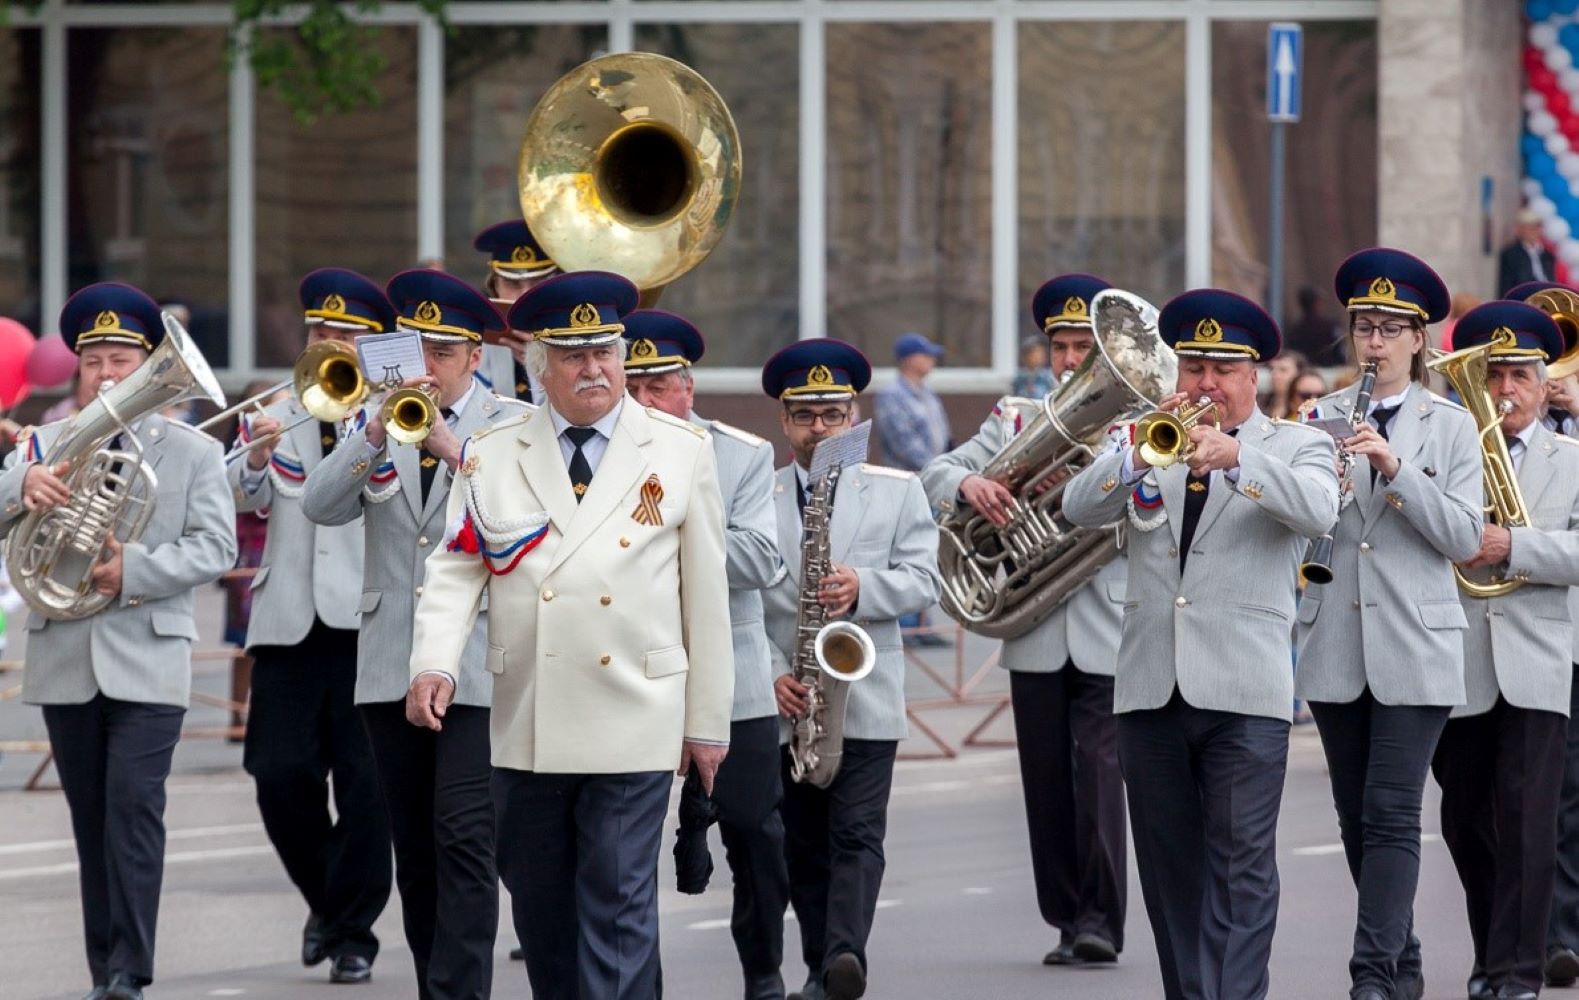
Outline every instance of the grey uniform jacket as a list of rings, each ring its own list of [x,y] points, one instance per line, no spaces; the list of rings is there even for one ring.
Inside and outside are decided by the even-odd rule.
[[[772,492],[773,487],[772,448],[765,440],[723,423],[692,416],[692,422],[711,433],[726,522],[726,561],[735,676],[731,721],[754,719],[776,715],[771,659],[764,621],[762,589],[771,583],[780,566]]]
[[[1474,556],[1482,539],[1482,467],[1473,418],[1462,408],[1417,385],[1411,386],[1390,428],[1389,443],[1402,464],[1396,479],[1371,481],[1369,462],[1356,462],[1353,474],[1354,493],[1333,530],[1332,583],[1308,587],[1301,600],[1296,628],[1298,696],[1309,701],[1345,703],[1357,699],[1367,686],[1381,704],[1453,706],[1464,703],[1464,614],[1451,564]],[[1354,388],[1324,398],[1322,414],[1352,412]]]
[[[1182,576],[1178,549],[1188,470],[1183,463],[1150,473],[1160,490],[1161,507],[1137,512],[1137,518],[1166,518],[1154,531],[1130,531],[1128,583],[1115,687],[1115,713],[1154,709],[1167,704],[1175,688],[1190,705],[1200,708],[1290,720],[1293,695],[1290,634],[1295,607],[1297,570],[1309,538],[1327,531],[1337,516],[1335,449],[1330,437],[1313,429],[1270,419],[1256,410],[1241,427],[1238,483],[1214,472]],[[1100,457],[1067,484],[1063,501],[1064,514],[1075,524],[1098,527],[1124,515],[1134,490],[1121,480],[1125,451]]]
[[[305,479],[323,460],[320,423],[310,419],[286,432],[254,490],[247,490],[246,459],[232,461],[227,470],[238,510],[255,512],[268,521],[263,559],[251,583],[253,600],[246,645],[248,649],[260,646],[293,646],[305,640],[316,618],[333,629],[357,629],[363,574],[363,529],[360,516],[345,525],[327,526],[311,522],[301,509]],[[293,397],[270,405],[264,411],[286,426],[308,415]]]
[[[829,530],[831,561],[854,568],[861,582],[853,620],[870,634],[877,654],[873,672],[851,686],[844,729],[847,738],[894,741],[907,735],[904,688],[905,662],[898,618],[930,607],[938,597],[941,585],[936,562],[937,536],[920,482],[912,473],[865,464],[843,472],[837,484]],[[775,677],[791,672],[795,653],[801,562],[801,534],[795,470],[793,464],[777,471],[774,493],[778,543],[785,571],[763,594]],[[781,740],[788,741],[790,728],[781,725]]]
[[[361,617],[355,702],[362,704],[402,700],[410,683],[410,661],[415,607],[425,575],[425,560],[442,542],[446,527],[446,503],[452,476],[447,464],[439,464],[425,505],[422,501],[418,447],[387,441],[385,452],[373,454],[363,430],[356,430],[308,476],[302,506],[308,518],[323,525],[341,525],[363,517],[366,556],[359,608]],[[487,707],[491,702],[491,679],[484,666],[486,621],[484,613],[471,631],[463,656],[454,700],[457,704]],[[485,425],[522,414],[528,406],[495,395],[478,386],[455,421],[454,434],[463,440]]]
[[[99,694],[123,701],[187,706],[190,696],[192,643],[199,637],[193,614],[193,588],[214,581],[236,561],[235,511],[218,441],[155,413],[134,427],[157,480],[153,514],[140,540],[123,546],[123,583],[118,601],[102,612],[79,621],[54,621],[29,611],[23,698],[32,704],[82,704]],[[20,441],[0,479],[0,538],[8,535],[25,512],[20,498],[28,444]],[[46,455],[67,422],[61,421],[36,429],[40,453]]]
[[[1057,672],[1070,660],[1082,672],[1107,676],[1115,674],[1127,577],[1127,560],[1123,553],[1103,567],[1092,580],[1080,588],[1035,628],[1023,635],[1002,642],[1001,664],[1009,670],[1031,672]],[[960,485],[969,475],[979,473],[1013,436],[1013,417],[1008,411],[1019,403],[1040,403],[1008,396],[987,419],[975,436],[959,447],[932,460],[919,474],[929,500],[940,513],[948,512],[957,505]]]
[[[1454,709],[1453,716],[1477,715],[1490,710],[1499,694],[1515,707],[1569,714],[1572,677],[1573,624],[1568,605],[1570,589],[1579,582],[1579,440],[1558,436],[1537,423],[1518,469],[1518,479],[1532,526],[1512,529],[1511,551],[1505,571],[1527,582],[1507,596],[1484,600],[1460,592],[1469,627],[1464,642],[1466,704]],[[1468,570],[1472,579],[1487,580],[1488,569]]]

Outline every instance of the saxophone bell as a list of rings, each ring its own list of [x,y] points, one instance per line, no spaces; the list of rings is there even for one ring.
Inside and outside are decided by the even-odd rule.
[[[865,678],[875,666],[875,646],[867,631],[849,621],[835,621],[824,625],[817,634],[814,647],[815,658],[821,670],[835,680],[852,683]]]

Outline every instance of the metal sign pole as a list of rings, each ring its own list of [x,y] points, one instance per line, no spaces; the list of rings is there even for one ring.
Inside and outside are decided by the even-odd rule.
[[[1266,308],[1281,329],[1283,321],[1284,293],[1284,225],[1286,194],[1286,149],[1288,125],[1299,120],[1301,103],[1302,29],[1298,24],[1272,23],[1268,32],[1267,83],[1267,113],[1270,126],[1268,272]]]

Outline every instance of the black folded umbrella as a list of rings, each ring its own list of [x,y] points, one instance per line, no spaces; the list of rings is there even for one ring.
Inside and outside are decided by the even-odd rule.
[[[704,791],[698,773],[693,769],[683,783],[678,810],[679,824],[674,851],[678,891],[687,894],[699,894],[704,893],[713,870],[713,864],[708,845],[708,828],[717,820],[717,806]]]

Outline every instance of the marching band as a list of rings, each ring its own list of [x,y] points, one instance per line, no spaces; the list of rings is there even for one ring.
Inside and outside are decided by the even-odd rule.
[[[1185,290],[1160,309],[1096,276],[1062,273],[1039,287],[1029,309],[1050,350],[1052,392],[1001,398],[973,437],[915,473],[869,464],[859,400],[874,374],[861,350],[830,337],[800,341],[766,359],[760,376],[782,443],[697,415],[693,371],[705,352],[704,332],[651,300],[706,249],[671,268],[538,240],[531,211],[476,236],[489,265],[483,288],[427,267],[377,283],[338,267],[312,271],[299,286],[305,351],[281,398],[250,400],[235,451],[161,412],[175,402],[223,395],[179,323],[130,285],[95,283],[66,301],[59,326],[96,398],[76,416],[25,431],[0,472],[0,532],[12,581],[30,606],[23,699],[42,707],[77,845],[90,1000],[139,1000],[152,980],[165,841],[165,786],[190,691],[194,592],[233,566],[237,509],[268,519],[246,647],[255,658],[244,760],[268,837],[306,907],[300,958],[338,983],[367,982],[380,948],[372,927],[395,886],[422,1000],[481,1000],[491,995],[502,881],[534,995],[545,1000],[652,1000],[662,996],[658,868],[674,777],[680,786],[684,892],[707,882],[706,827],[718,823],[733,884],[731,928],[746,1000],[849,1000],[881,991],[868,947],[886,869],[884,843],[898,747],[908,732],[900,619],[941,604],[967,628],[1004,642],[1037,904],[1050,932],[1047,966],[1114,964],[1125,950],[1128,832],[1167,1000],[1259,1000],[1275,992],[1268,969],[1279,905],[1276,839],[1296,696],[1311,706],[1355,894],[1350,1000],[1420,1000],[1425,989],[1414,917],[1427,774],[1442,786],[1442,833],[1463,885],[1473,952],[1464,963],[1469,1000],[1520,1000],[1579,979],[1579,732],[1571,733],[1579,578],[1579,444],[1548,419],[1553,370],[1570,378],[1579,324],[1542,281],[1464,314],[1441,353],[1427,331],[1448,314],[1448,288],[1425,261],[1390,247],[1355,252],[1334,275],[1359,378],[1288,421],[1257,406],[1257,371],[1283,348],[1278,324],[1255,303],[1224,289]],[[402,381],[362,370],[351,345],[399,334],[421,346],[426,375]],[[675,215],[723,224],[740,167],[732,160]],[[806,979],[784,963],[792,907]],[[702,93],[711,142],[734,127]]]

